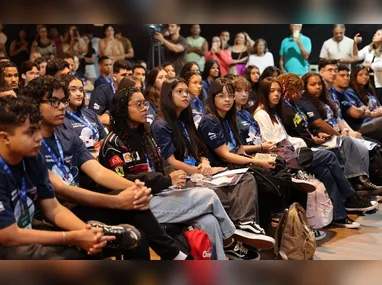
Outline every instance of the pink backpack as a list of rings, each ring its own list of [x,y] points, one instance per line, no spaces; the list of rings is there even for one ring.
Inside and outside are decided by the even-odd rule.
[[[333,206],[331,200],[325,187],[323,183],[317,179],[313,179],[311,182],[315,183],[316,189],[314,192],[308,193],[307,206],[306,213],[310,227],[313,229],[321,229],[328,225],[332,222],[333,218]]]

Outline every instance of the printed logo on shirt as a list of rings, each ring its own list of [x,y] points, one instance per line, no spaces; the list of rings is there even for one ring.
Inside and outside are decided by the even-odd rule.
[[[125,163],[128,163],[132,161],[132,158],[131,153],[128,152],[123,154],[123,159]]]
[[[96,103],[94,103],[93,107],[95,110],[99,110],[100,108],[100,106]]]
[[[109,163],[111,167],[115,168],[116,167],[121,166],[123,165],[123,161],[122,160],[119,156],[115,155],[109,159]]]
[[[2,202],[0,202],[0,212],[1,212],[5,210],[4,206]]]
[[[314,117],[314,113],[312,112],[307,112],[307,116],[310,118]]]
[[[125,176],[123,166],[119,166],[115,168],[115,171],[119,176],[123,177]]]
[[[293,121],[296,128],[299,124],[300,124],[302,120],[300,116],[296,113],[294,118]]]
[[[213,140],[217,138],[217,137],[216,133],[214,133],[208,132],[208,137],[209,135],[210,140]]]

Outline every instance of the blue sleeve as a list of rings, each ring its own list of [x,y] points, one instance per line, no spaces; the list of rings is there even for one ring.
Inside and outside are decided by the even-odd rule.
[[[314,103],[309,100],[301,100],[297,102],[297,104],[301,109],[304,113],[308,119],[308,122],[311,123],[319,119],[321,119],[320,113],[319,111],[314,104]]]
[[[176,149],[175,144],[174,146],[172,136],[172,131],[168,124],[165,121],[157,119],[151,124],[151,132],[156,143],[159,148],[164,159],[166,160],[172,155],[175,153]]]
[[[73,155],[76,155],[78,160],[78,166],[81,168],[82,165],[89,160],[94,159],[94,158],[86,147],[84,143],[78,136],[74,136],[73,139],[74,140],[73,145],[73,149],[75,150],[75,154]]]
[[[89,104],[89,109],[94,111],[96,114],[101,115],[104,113],[107,107],[107,98],[106,94],[103,89],[104,88],[97,88],[92,91],[91,96]]]
[[[227,143],[223,130],[220,124],[213,118],[209,116],[204,116],[206,117],[203,117],[199,125],[198,130],[200,134],[204,141],[210,148],[215,149]]]
[[[285,55],[284,51],[285,39],[281,42],[281,44],[279,54],[280,56],[284,56]]]
[[[338,94],[338,96],[337,96],[340,103],[341,111],[342,113],[346,114],[347,110],[350,109],[353,105],[352,101],[351,103],[351,98],[345,93],[343,94]]]
[[[10,195],[7,194],[7,190],[10,186],[9,187],[9,183],[7,183],[8,179],[5,173],[1,172],[0,175],[0,229],[3,229],[15,223],[16,223],[10,201]]]
[[[312,44],[310,38],[305,36],[303,39],[303,43],[302,41],[303,46],[308,53],[311,53],[312,48]]]

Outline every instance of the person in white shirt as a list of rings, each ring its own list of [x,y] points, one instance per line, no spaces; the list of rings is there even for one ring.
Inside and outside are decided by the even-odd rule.
[[[269,66],[274,66],[274,60],[273,53],[269,52],[267,44],[265,40],[260,38],[254,42],[252,53],[249,57],[248,61],[246,65],[247,67],[251,65],[258,67],[260,74]]]
[[[3,56],[7,56],[6,47],[5,45],[7,41],[7,36],[2,32],[3,28],[3,26],[4,25],[0,24],[0,56],[5,57]]]
[[[358,51],[357,44],[363,40],[358,34],[352,39],[346,36],[345,35],[345,24],[335,24],[333,27],[333,37],[325,41],[322,46],[319,57],[322,59],[332,60],[333,59],[338,61],[343,64],[349,64],[354,62],[357,60],[353,57],[356,56]]]
[[[369,69],[370,81],[373,82],[374,80],[374,85],[379,102],[382,102],[382,29],[378,29],[375,33],[373,37],[372,42],[359,51],[356,60],[363,60],[362,65]]]

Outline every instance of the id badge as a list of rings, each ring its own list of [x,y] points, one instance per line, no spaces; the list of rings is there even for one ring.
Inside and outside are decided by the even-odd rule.
[[[24,211],[25,210],[21,210],[21,214],[18,220],[17,224],[19,228],[32,228],[31,224],[31,220],[30,215],[28,210]]]
[[[191,166],[196,166],[196,160],[192,157],[188,157],[184,159],[184,163],[185,163]]]

